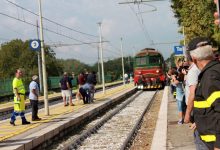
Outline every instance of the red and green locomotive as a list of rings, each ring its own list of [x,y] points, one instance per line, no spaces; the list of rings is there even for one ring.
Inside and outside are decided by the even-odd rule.
[[[159,52],[152,48],[146,48],[142,50],[135,55],[134,64],[134,83],[137,87],[139,89],[148,89],[159,88],[163,88],[165,84],[165,63],[163,57]]]

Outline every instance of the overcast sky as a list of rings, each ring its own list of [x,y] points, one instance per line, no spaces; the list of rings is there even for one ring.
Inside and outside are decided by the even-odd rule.
[[[44,19],[43,21],[44,31],[44,40],[47,45],[51,45],[55,52],[57,58],[73,58],[78,59],[88,64],[92,64],[96,62],[98,53],[97,43],[88,45],[88,44],[79,45],[77,44],[99,42],[99,33],[98,22],[102,22],[102,33],[105,43],[103,44],[104,60],[120,57],[120,38],[123,37],[123,51],[125,56],[134,55],[134,53],[144,48],[149,47],[156,48],[164,55],[165,59],[171,55],[174,45],[179,45],[178,42],[184,37],[178,33],[177,20],[173,17],[174,15],[170,7],[171,4],[169,0],[137,4],[119,4],[119,2],[125,2],[129,0],[42,0],[42,9],[43,17],[70,28],[68,29]],[[32,25],[35,25],[38,18],[37,16],[8,2],[9,1],[17,4],[34,13],[38,14],[38,0],[0,0],[0,42],[3,43],[18,38],[24,40],[37,38],[37,29]],[[174,43],[172,44],[162,44],[164,43]],[[27,22],[33,24],[31,25],[27,24]],[[15,17],[13,19],[9,17]],[[18,19],[22,21],[14,20]]]

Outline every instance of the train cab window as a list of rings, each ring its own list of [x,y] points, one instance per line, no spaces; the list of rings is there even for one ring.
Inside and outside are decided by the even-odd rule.
[[[160,64],[161,62],[161,57],[159,56],[150,56],[149,59],[149,63],[152,64]]]
[[[146,57],[137,57],[136,60],[136,65],[145,65],[146,63]]]

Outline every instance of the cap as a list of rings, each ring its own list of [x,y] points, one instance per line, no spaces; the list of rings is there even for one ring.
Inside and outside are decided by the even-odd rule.
[[[35,74],[33,77],[32,75],[32,80],[37,80],[38,78],[37,74],[36,76]]]
[[[210,39],[206,37],[197,37],[195,38],[190,41],[186,50],[189,51],[195,50],[196,48],[201,47],[207,45],[211,45]]]

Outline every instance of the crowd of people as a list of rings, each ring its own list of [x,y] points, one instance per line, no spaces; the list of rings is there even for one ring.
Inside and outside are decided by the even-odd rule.
[[[63,98],[63,102],[65,107],[69,105],[74,106],[72,98],[73,94],[73,79],[76,79],[78,86],[78,90],[76,94],[76,99],[78,100],[82,99],[84,103],[85,104],[92,103],[94,99],[95,88],[96,82],[97,84],[96,74],[93,70],[92,72],[81,72],[76,78],[74,73],[73,71],[70,77],[67,72],[63,72],[63,76],[60,80],[59,84],[61,89],[61,93]],[[13,85],[14,101],[14,110],[11,117],[10,124],[14,126],[15,126],[15,124],[16,116],[20,116],[22,121],[22,125],[30,124],[30,122],[26,120],[25,113],[25,100],[26,92],[24,84],[22,80],[23,74],[23,70],[21,69],[17,69],[15,75],[15,77],[12,84]],[[41,119],[38,115],[38,102],[40,94],[39,85],[39,80],[37,75],[33,75],[32,80],[29,85],[29,94],[28,98],[29,98],[32,110],[32,121],[40,121]]]
[[[76,100],[78,100],[82,99],[84,103],[85,104],[92,103],[94,99],[95,88],[96,82],[97,84],[96,73],[93,71],[89,72],[81,72],[76,79],[78,86],[78,90],[76,94]],[[70,106],[73,106],[72,99],[72,81],[75,77],[75,75],[76,74],[72,73],[72,76],[69,77],[67,72],[64,72],[63,76],[61,79],[59,84],[60,84],[62,96],[63,98],[64,106],[68,106],[70,103]],[[69,104],[68,102],[69,99]]]
[[[195,145],[197,150],[220,150],[220,60],[218,54],[214,54],[211,39],[204,37],[198,37],[191,40],[188,45],[186,49],[185,56],[184,60],[180,59],[176,61],[176,67],[171,68],[168,72],[167,75],[170,80],[171,92],[173,93],[177,103],[178,113],[179,119],[177,123],[180,124],[186,123],[190,123],[190,129],[194,130]]]

